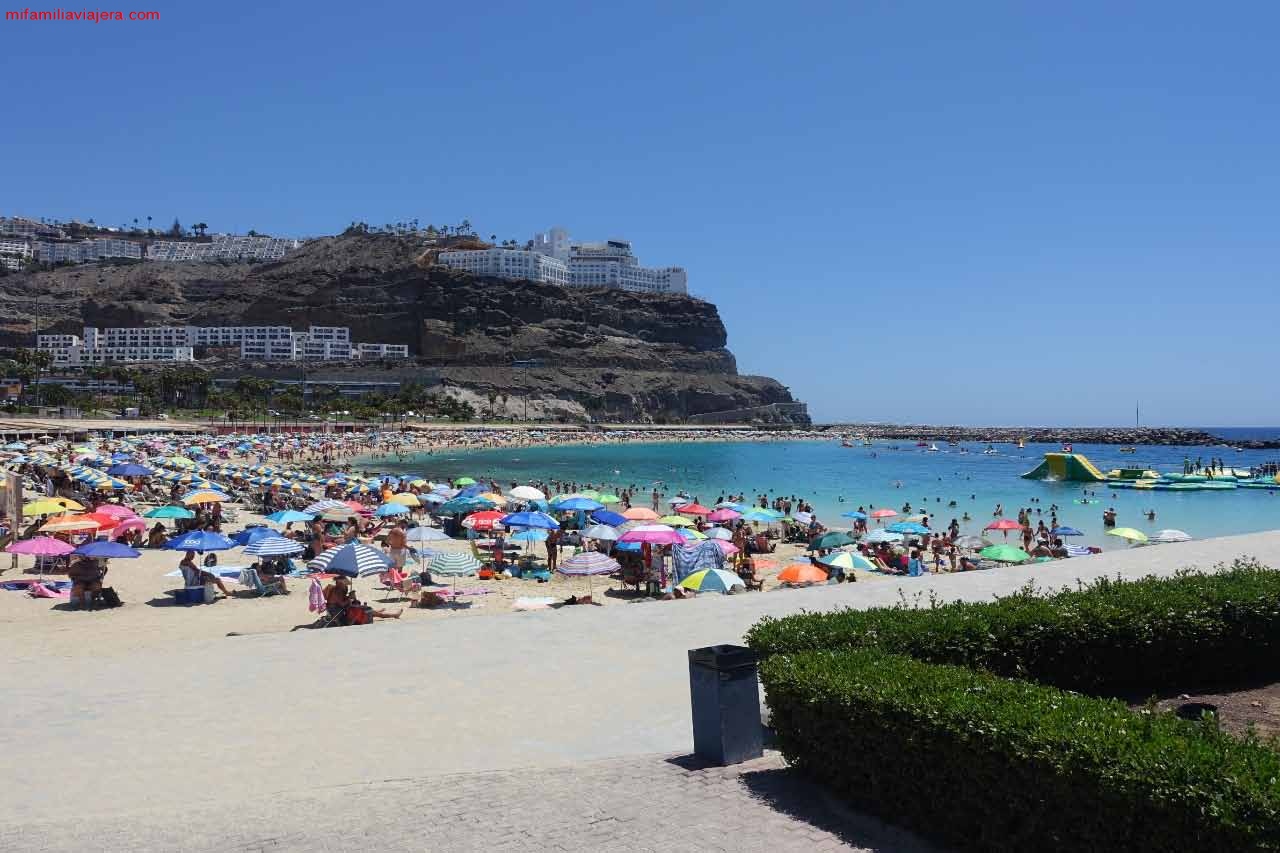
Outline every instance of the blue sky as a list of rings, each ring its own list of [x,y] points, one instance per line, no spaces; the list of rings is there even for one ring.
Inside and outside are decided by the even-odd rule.
[[[742,372],[770,374],[792,387],[818,418],[971,423],[1129,424],[1137,397],[1150,424],[1280,425],[1280,395],[1275,395],[1280,125],[1275,4],[1107,3],[624,3],[138,2],[111,7],[161,10],[160,23],[0,22],[4,66],[26,94],[0,137],[0,210],[34,215],[209,224],[214,229],[307,235],[337,232],[351,220],[473,222],[481,233],[521,238],[556,223],[582,239],[627,236],[644,262],[688,267],[692,291],[719,304]]]

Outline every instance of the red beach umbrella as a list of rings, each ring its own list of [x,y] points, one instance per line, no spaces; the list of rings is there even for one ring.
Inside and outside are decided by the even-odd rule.
[[[711,509],[696,503],[690,503],[679,506],[677,512],[681,514],[706,516],[711,513]]]

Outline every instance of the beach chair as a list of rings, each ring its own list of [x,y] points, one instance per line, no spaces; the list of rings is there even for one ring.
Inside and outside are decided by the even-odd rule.
[[[243,571],[241,576],[242,580],[246,580],[257,597],[268,597],[273,595],[280,594],[280,589],[275,586],[268,586],[264,584],[257,570],[252,568],[248,568]]]

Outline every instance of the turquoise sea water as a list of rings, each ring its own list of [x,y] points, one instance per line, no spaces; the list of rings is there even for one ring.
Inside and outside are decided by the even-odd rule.
[[[929,511],[937,528],[968,512],[973,520],[961,525],[965,533],[976,533],[990,521],[997,502],[1010,517],[1021,507],[1040,508],[1048,525],[1050,505],[1057,503],[1059,521],[1085,532],[1073,541],[1110,548],[1125,547],[1119,539],[1103,535],[1102,509],[1115,506],[1119,524],[1150,532],[1166,528],[1182,529],[1197,538],[1280,528],[1280,489],[1209,492],[1162,492],[1106,489],[1104,484],[1056,483],[1020,479],[1019,475],[1035,467],[1047,451],[1059,451],[1058,445],[995,445],[998,455],[982,455],[985,444],[967,443],[968,454],[943,444],[932,454],[907,441],[876,441],[872,447],[842,448],[837,440],[767,443],[669,443],[571,447],[543,447],[421,454],[394,466],[384,461],[368,463],[390,472],[419,474],[436,480],[468,475],[480,480],[495,479],[505,488],[513,481],[569,481],[615,491],[635,484],[646,503],[654,483],[668,496],[683,488],[709,505],[728,493],[798,495],[813,504],[820,519],[829,526],[848,526],[839,514],[858,507],[887,506],[899,511],[909,501],[913,512]],[[1099,469],[1140,466],[1164,472],[1181,472],[1184,458],[1222,456],[1226,465],[1244,468],[1280,458],[1280,451],[1234,452],[1226,448],[1139,447],[1136,454],[1121,454],[1116,446],[1076,444],[1074,450],[1087,456]],[[1081,504],[1086,489],[1096,493],[1097,503]],[[1241,433],[1233,438],[1268,437],[1266,432]],[[1154,508],[1157,520],[1148,523],[1142,511]]]

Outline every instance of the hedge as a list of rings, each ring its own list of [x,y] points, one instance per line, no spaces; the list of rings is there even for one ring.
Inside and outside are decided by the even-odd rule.
[[[763,619],[748,631],[747,643],[763,656],[798,651],[875,647],[930,662],[955,664],[1095,694],[1126,692],[1142,689],[1187,688],[1252,679],[1280,678],[1280,574],[1253,563],[1237,561],[1231,568],[1212,574],[1185,572],[1169,577],[1127,581],[1104,579],[1048,595],[1037,594],[1032,588],[988,602],[967,602],[842,611]]]
[[[1250,739],[1238,740],[1205,723],[1186,722],[1168,714],[1130,712],[1120,701],[1088,697],[1025,681],[1004,679],[961,667],[930,664],[876,650],[778,655],[763,662],[761,673],[781,751],[793,766],[831,787],[860,808],[956,848],[987,851],[1066,850],[1240,851],[1280,849],[1280,756]]]

